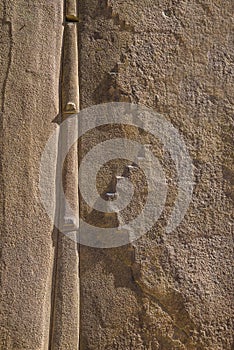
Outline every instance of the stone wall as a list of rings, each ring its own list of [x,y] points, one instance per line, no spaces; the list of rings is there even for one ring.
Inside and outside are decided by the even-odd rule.
[[[80,3],[80,78],[81,108],[103,102],[124,101],[145,105],[164,115],[182,134],[194,163],[196,182],[192,201],[184,220],[170,236],[165,233],[167,214],[163,215],[151,232],[130,246],[102,251],[81,246],[81,349],[231,349],[231,325],[230,321],[231,299],[231,255],[232,247],[230,214],[231,206],[231,141],[230,134],[233,105],[232,83],[233,79],[233,46],[231,42],[231,1],[159,1],[155,0],[137,1],[108,0],[104,1],[91,0]],[[164,161],[166,169],[172,166]]]
[[[148,349],[232,350],[232,253],[231,220],[232,198],[231,135],[233,108],[233,42],[231,22],[232,1],[208,0],[203,1],[135,0],[79,0],[79,80],[81,109],[104,102],[129,102],[144,105],[163,115],[182,135],[194,164],[195,182],[193,197],[185,217],[176,230],[168,235],[164,229],[177,192],[172,183],[164,212],[150,232],[134,243],[119,248],[103,249],[79,246],[80,264],[80,350]],[[0,7],[1,26],[0,67],[1,100],[0,179],[1,190],[2,272],[3,310],[0,349],[32,350],[57,349],[50,341],[51,337],[54,279],[57,261],[56,244],[57,233],[40,200],[39,185],[41,155],[50,136],[56,128],[60,107],[60,78],[63,32],[63,3],[57,0],[4,0]],[[94,136],[83,137],[79,145],[79,155],[81,159],[90,147],[104,139],[119,135],[151,144],[153,151],[161,160],[168,178],[173,180],[176,176],[169,155],[163,153],[160,144],[139,130],[101,128]],[[112,172],[123,173],[126,163],[120,161],[103,167],[99,180],[100,192],[110,190]],[[81,214],[96,224],[102,220],[81,202]],[[64,330],[74,321],[69,316],[64,322]],[[51,167],[51,178],[55,179],[56,162]],[[75,350],[67,339],[66,349]],[[55,191],[51,189],[51,201],[55,198]],[[56,143],[51,153],[57,154]]]

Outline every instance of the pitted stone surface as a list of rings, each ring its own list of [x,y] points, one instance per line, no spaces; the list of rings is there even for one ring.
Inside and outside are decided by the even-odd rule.
[[[167,177],[169,190],[165,210],[153,229],[134,244],[113,249],[97,249],[80,246],[80,281],[81,285],[80,350],[154,350],[161,349],[202,350],[232,350],[232,253],[231,222],[233,170],[231,166],[232,158],[231,117],[233,113],[233,55],[231,14],[233,1],[170,0],[79,0],[79,75],[81,108],[104,102],[123,101],[143,104],[162,114],[182,133],[194,164],[196,182],[192,201],[184,220],[170,236],[165,233],[166,223],[177,194],[176,173],[169,154],[163,151],[161,143],[141,130],[124,126],[111,128],[104,127],[84,136],[79,144],[79,158],[100,141],[115,137],[126,137],[148,144],[161,162]],[[39,178],[40,158],[48,138],[54,131],[59,110],[59,98],[64,8],[61,1],[35,0],[4,0],[0,4],[1,31],[0,100],[1,111],[0,122],[0,190],[2,245],[2,307],[0,348],[4,350],[44,350],[53,348],[50,342],[53,276],[56,272],[55,237],[54,229],[40,201]],[[137,215],[144,204],[147,189],[144,184],[143,168],[130,173],[133,184],[139,190],[134,194],[133,207],[120,218],[116,214],[101,215],[85,206],[81,199],[81,214],[89,222],[106,227]],[[112,179],[129,173],[129,161],[123,160],[106,164],[98,173],[97,186],[99,193],[115,193],[115,184]],[[74,20],[75,1],[70,1],[70,20]],[[61,296],[69,294],[69,287],[59,291]],[[67,327],[72,320],[61,316]],[[67,343],[65,349],[75,350],[65,337]],[[68,109],[77,107],[68,99]],[[55,177],[56,167],[55,163],[50,176]],[[50,189],[53,200],[56,190]],[[64,328],[62,322],[57,329]],[[57,152],[56,144],[53,153]]]
[[[228,135],[231,128],[231,116],[233,112],[233,47],[231,43],[231,0],[222,4],[218,1],[135,1],[90,0],[80,3],[80,84],[82,108],[103,102],[122,101],[137,103],[147,106],[162,114],[179,130],[185,141],[194,164],[196,182],[192,201],[184,219],[178,228],[168,236],[165,232],[167,219],[176,197],[176,174],[169,154],[164,153],[160,144],[144,133],[123,127],[115,130],[106,128],[85,138],[80,148],[81,156],[97,143],[109,138],[125,136],[152,145],[153,152],[161,160],[169,182],[169,192],[165,210],[161,218],[149,233],[131,246],[107,250],[97,250],[81,246],[81,349],[182,349],[231,350],[231,311],[232,307],[230,278],[232,274],[231,263],[232,246],[230,214],[231,210],[231,140]],[[111,178],[115,171],[120,177],[128,163],[113,163],[102,168],[98,181],[99,193],[112,190]],[[127,219],[141,208],[144,189],[142,178],[132,175],[133,180],[139,190],[135,195],[135,211],[125,213]],[[93,222],[97,224],[101,219],[91,211]],[[90,218],[87,214],[88,209],[83,205],[84,215]],[[112,217],[113,223],[119,219]]]

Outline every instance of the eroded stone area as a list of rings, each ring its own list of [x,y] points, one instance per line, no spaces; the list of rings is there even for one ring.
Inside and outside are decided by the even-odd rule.
[[[182,1],[103,1],[91,0],[80,3],[80,74],[81,104],[83,108],[99,103],[117,101],[138,103],[149,107],[162,114],[179,130],[185,141],[193,161],[196,180],[192,202],[184,219],[178,228],[171,234],[166,234],[165,226],[176,196],[176,174],[170,156],[162,151],[162,146],[148,136],[144,136],[140,130],[126,129],[122,131],[103,129],[85,138],[80,146],[81,157],[94,145],[103,139],[117,137],[121,131],[126,137],[150,144],[152,150],[162,162],[170,188],[165,209],[160,219],[149,233],[133,244],[126,247],[101,251],[81,246],[81,349],[231,349],[231,286],[229,280],[231,273],[231,230],[229,213],[231,209],[230,189],[231,173],[230,152],[231,142],[228,136],[233,108],[231,85],[233,79],[230,11],[232,1],[227,1],[223,7],[220,2]],[[122,175],[126,164],[116,163],[102,169],[98,181],[100,193],[111,190],[113,173],[117,170]],[[138,207],[143,204],[137,193]],[[97,225],[97,216],[92,218]]]

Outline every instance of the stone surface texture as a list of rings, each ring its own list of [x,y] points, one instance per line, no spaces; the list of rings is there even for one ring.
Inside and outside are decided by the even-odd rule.
[[[63,7],[61,1],[34,0],[30,1],[20,0],[14,1],[2,0],[0,6],[1,30],[0,51],[1,113],[0,122],[1,136],[0,140],[1,188],[1,216],[0,220],[2,249],[1,267],[2,271],[1,336],[0,349],[26,349],[35,350],[48,349],[50,322],[50,315],[51,293],[55,240],[53,229],[53,224],[46,213],[40,199],[39,185],[40,163],[41,156],[48,139],[57,126],[53,121],[59,113],[59,82],[63,25]],[[51,168],[51,177],[55,179],[56,163]],[[53,201],[55,194],[53,189],[48,189]],[[56,144],[51,154],[56,154]]]
[[[92,349],[146,349],[227,350],[232,348],[231,325],[232,266],[231,209],[231,142],[230,131],[232,127],[233,103],[233,39],[231,14],[233,5],[231,1],[135,0],[87,0],[80,2],[79,10],[81,23],[79,37],[81,109],[101,102],[124,101],[145,105],[160,113],[178,129],[185,140],[195,167],[196,182],[192,201],[185,217],[178,228],[169,235],[165,233],[167,210],[149,233],[130,246],[111,249],[98,249],[81,247],[80,259],[81,293],[81,315],[80,346],[81,350]],[[168,177],[174,179],[173,167],[166,154],[162,154],[159,146],[145,135],[133,130],[121,130],[123,135],[152,144],[152,148],[162,162]],[[80,148],[81,156],[94,144],[119,134],[120,130],[106,129],[99,130],[96,136],[87,136]],[[105,175],[116,169],[121,173],[121,163],[115,167],[112,163],[100,173],[100,192],[110,188]],[[167,206],[172,208],[175,195],[171,187]]]
[[[78,246],[80,265],[80,350],[233,350],[232,336],[233,290],[231,216],[233,195],[232,140],[233,94],[233,46],[232,1],[210,0],[78,0],[79,22],[79,81],[81,109],[104,102],[123,101],[145,105],[161,114],[179,130],[185,141],[194,165],[195,183],[193,198],[185,217],[178,228],[169,235],[164,229],[176,196],[176,174],[169,154],[163,152],[159,142],[139,129],[123,127],[111,128],[103,127],[91,134],[86,135],[79,141],[79,156],[80,160],[96,143],[116,136],[127,137],[151,145],[152,150],[162,163],[169,182],[169,192],[164,212],[151,231],[134,243],[119,248],[101,249]],[[68,298],[75,268],[68,273],[69,267],[58,264],[58,258],[67,254],[65,242],[58,251],[58,235],[40,202],[39,183],[41,155],[48,139],[56,128],[60,107],[60,78],[63,36],[64,6],[60,0],[3,0],[0,5],[1,30],[0,35],[0,85],[1,89],[0,142],[0,220],[2,247],[1,269],[2,279],[2,305],[0,349],[5,350],[75,350],[74,339],[64,336],[61,342],[57,334],[74,325],[74,320],[67,313],[72,304],[65,305],[66,312],[62,314],[63,295]],[[128,162],[120,161],[109,163],[100,170],[97,186],[100,194],[113,190],[112,174],[123,175]],[[120,220],[115,216],[101,216],[85,205],[80,197],[81,215],[94,224],[108,226]],[[144,203],[145,189],[143,171],[131,177],[137,188],[134,200],[136,214]],[[57,291],[60,299],[58,309],[54,310],[55,303],[56,276],[63,276],[63,285],[59,284]],[[58,320],[56,340],[52,338],[54,311]],[[77,20],[74,1],[70,1],[71,20]],[[56,195],[56,183],[50,189],[52,202]],[[55,179],[56,162],[51,168],[51,177]],[[56,155],[57,143],[51,153]],[[127,220],[133,213],[126,213]]]

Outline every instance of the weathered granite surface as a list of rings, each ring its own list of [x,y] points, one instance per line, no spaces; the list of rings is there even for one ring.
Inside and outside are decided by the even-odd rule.
[[[203,1],[135,0],[79,0],[79,71],[81,108],[108,101],[126,101],[145,105],[162,114],[181,132],[194,162],[196,182],[193,198],[186,216],[178,228],[169,235],[165,233],[165,227],[177,190],[171,185],[165,211],[153,229],[134,244],[113,249],[98,249],[80,246],[80,350],[142,349],[232,350],[232,260],[231,213],[233,196],[231,186],[233,182],[231,120],[233,113],[233,30],[231,21],[232,1],[208,0]],[[56,122],[59,111],[59,80],[61,65],[64,5],[59,0],[3,0],[0,5],[1,31],[0,59],[1,112],[0,119],[0,187],[0,218],[2,238],[2,305],[0,349],[12,350],[73,349],[66,336],[62,346],[51,344],[53,323],[51,318],[54,294],[54,278],[56,274],[56,232],[41,203],[38,185],[41,154],[49,137],[57,126]],[[176,175],[169,157],[161,152],[161,145],[140,131],[123,128],[111,129],[103,128],[92,135],[88,135],[80,141],[80,158],[96,143],[117,135],[126,136],[152,144],[152,148],[163,164],[167,177],[173,179]],[[112,189],[111,177],[114,171],[123,172],[127,162],[111,163],[101,169],[98,183],[99,193]],[[91,222],[109,224],[81,202],[81,214]],[[66,329],[73,320],[62,316],[57,329]],[[55,177],[56,167],[55,163],[50,176]],[[55,196],[55,191],[51,190],[51,201]],[[142,180],[138,178],[134,181],[139,185]],[[140,206],[142,200],[136,195]],[[69,285],[64,295],[70,291]],[[71,0],[71,12],[74,4]],[[57,144],[52,153],[57,151]],[[113,216],[112,223],[117,219]]]

